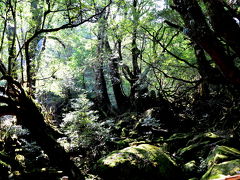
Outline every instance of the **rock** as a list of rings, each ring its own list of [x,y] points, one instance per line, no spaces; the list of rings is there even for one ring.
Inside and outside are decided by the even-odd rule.
[[[228,161],[218,164],[213,165],[202,177],[201,180],[211,180],[219,178],[225,178],[232,175],[236,175],[240,170],[240,159],[236,159],[234,160]]]
[[[235,159],[239,159],[240,157],[240,151],[234,148],[225,146],[216,146],[212,151],[210,155],[208,156],[206,160],[208,168],[210,168],[212,165],[221,163],[222,162],[227,160],[227,161]]]
[[[123,137],[128,136],[129,132],[133,129],[135,125],[138,121],[138,117],[137,113],[125,113],[121,115],[122,116],[117,117],[115,124],[115,130],[114,130],[117,135],[118,133],[118,135]]]
[[[206,147],[205,146],[209,144],[209,141],[202,141],[204,142],[192,144],[179,150],[177,153],[178,154],[182,157],[186,159],[187,160],[192,158],[194,157],[192,157],[194,153],[194,155],[201,154],[204,152],[206,152],[205,149]],[[204,148],[204,149],[201,148],[205,147]]]
[[[177,151],[178,149],[182,148],[186,145],[189,140],[193,138],[193,133],[174,133],[174,134],[169,137],[169,138],[165,140],[167,142],[168,146],[168,151],[173,152]]]
[[[183,158],[188,161],[189,160],[196,159],[200,157],[206,158],[209,152],[209,148],[210,149],[216,146],[217,143],[222,144],[222,140],[225,139],[216,134],[211,132],[206,132],[208,133],[203,133],[192,136],[192,138],[187,142],[185,147],[178,150],[177,153],[179,155]],[[193,157],[194,155],[194,158]]]
[[[177,179],[180,180],[182,177],[180,173],[179,169],[173,159],[160,148],[152,145],[146,144],[141,144],[141,145],[129,147],[112,153],[105,157],[99,160],[95,168],[96,173],[105,180],[138,180],[154,179],[169,180]]]
[[[226,179],[230,176],[235,175],[240,172],[240,151],[234,148],[225,146],[216,146],[212,151],[208,157],[206,158],[205,163],[206,163],[208,168],[207,172],[203,175],[201,180],[208,180],[220,178]]]
[[[190,161],[186,163],[183,165],[183,169],[184,173],[188,175],[193,175],[191,176],[196,175],[197,167],[196,162],[197,161],[193,160],[191,161]]]
[[[188,144],[192,144],[202,142],[204,141],[215,142],[223,138],[218,135],[212,132],[205,132],[207,133],[202,133],[195,136],[188,142]]]

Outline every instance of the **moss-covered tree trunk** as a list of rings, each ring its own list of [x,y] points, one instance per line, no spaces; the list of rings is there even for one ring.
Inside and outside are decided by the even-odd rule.
[[[30,131],[31,135],[41,147],[48,156],[52,165],[57,167],[64,171],[64,173],[74,180],[79,180],[84,179],[80,171],[76,166],[73,161],[70,160],[70,156],[66,152],[62,146],[60,146],[56,139],[60,137],[60,134],[44,121],[44,117],[39,106],[38,106],[30,96],[28,96],[18,82],[14,81],[11,77],[5,77],[8,83],[8,87],[6,91],[0,89],[4,95],[0,95],[0,102],[7,104],[7,105],[0,107],[1,112],[0,115],[8,115],[6,114],[16,115],[18,124],[19,124],[26,128]]]

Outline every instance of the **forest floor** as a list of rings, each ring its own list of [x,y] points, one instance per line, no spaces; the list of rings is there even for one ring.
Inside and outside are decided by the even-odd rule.
[[[216,179],[239,178],[240,167],[239,118],[240,113],[238,100],[233,101],[225,96],[218,95],[208,99],[196,99],[188,106],[177,103],[169,105],[170,110],[161,106],[148,109],[142,113],[136,112],[127,112],[123,114],[98,120],[98,123],[93,123],[82,130],[82,144],[74,148],[69,152],[72,158],[85,175],[85,179],[96,179],[111,180],[113,175],[115,180],[131,180],[160,179],[169,180],[175,179],[184,180],[195,180],[199,179],[204,180]],[[10,136],[2,142],[0,156],[1,172],[0,179],[5,180],[9,179],[16,180],[28,179],[43,180],[49,180],[60,179],[65,175],[61,169],[51,166],[50,162],[47,156],[31,137],[28,133],[18,133],[18,136]]]

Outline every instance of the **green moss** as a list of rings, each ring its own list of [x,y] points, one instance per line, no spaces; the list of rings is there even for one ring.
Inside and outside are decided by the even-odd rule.
[[[221,137],[218,135],[214,133],[210,132],[205,132],[207,133],[202,133],[195,136],[188,142],[188,144],[192,144],[199,143],[204,141],[208,141],[213,142],[218,141]]]
[[[129,146],[129,144],[135,142],[135,140],[130,138],[125,138],[125,139],[117,141],[116,140],[116,144],[118,148],[119,149],[124,148]]]
[[[0,166],[5,167],[9,167],[10,165],[5,162],[4,162],[0,160]]]
[[[208,138],[212,138],[213,139],[221,137],[220,136],[216,134],[211,132],[206,132],[208,133],[205,133],[202,135]]]
[[[138,136],[138,132],[133,130],[133,132],[132,130],[129,134],[129,136],[133,138],[137,138]]]
[[[121,132],[121,137],[127,137],[129,133],[127,128],[123,128]]]
[[[187,153],[191,153],[197,149],[203,146],[204,145],[208,144],[210,142],[208,141],[204,141],[204,142],[192,144],[186,147],[179,150],[178,153],[181,157],[182,156],[186,154]]]
[[[216,146],[212,152],[208,157],[206,160],[207,162],[208,167],[209,167],[220,162],[222,162],[228,160],[236,159],[240,158],[240,151],[234,148],[225,146]]]
[[[190,161],[185,164],[184,165],[184,169],[186,172],[190,172],[196,169],[197,168],[196,163],[195,159],[194,161],[193,159],[192,161]]]
[[[228,175],[233,175],[237,174],[238,171],[240,171],[240,159],[236,159],[236,160],[229,161],[214,165],[205,173],[201,179],[202,180],[209,180],[213,179],[226,177]]]
[[[115,178],[117,176],[116,180],[118,179],[141,180],[148,178],[161,178],[171,180],[169,179],[174,179],[178,170],[176,164],[169,155],[168,155],[160,148],[152,145],[146,144],[141,144],[141,145],[129,147],[119,151],[115,151],[106,157],[99,160],[96,168],[99,175],[103,177],[103,179],[111,179],[114,174]]]
[[[172,141],[186,139],[192,136],[192,134],[190,133],[176,133],[174,134],[167,139],[166,141]]]
[[[6,162],[8,158],[8,156],[4,153],[6,152],[0,151],[0,163],[1,167],[10,167],[10,165]]]
[[[19,162],[19,164],[23,167],[25,167],[25,157],[22,155],[18,154],[15,156],[15,160]]]

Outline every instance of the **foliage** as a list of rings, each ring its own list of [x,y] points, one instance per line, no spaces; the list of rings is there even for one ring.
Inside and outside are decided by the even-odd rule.
[[[239,2],[216,0],[216,7],[212,0],[199,1],[175,0],[84,0],[80,1],[74,0],[39,1],[31,0],[2,0],[0,4],[0,140],[2,150],[5,143],[10,143],[10,147],[15,143],[9,140],[16,138],[21,150],[27,155],[31,154],[39,155],[42,148],[49,149],[50,157],[56,160],[55,151],[64,156],[65,150],[56,142],[55,133],[51,134],[51,127],[45,126],[46,119],[51,119],[56,129],[60,129],[66,137],[58,139],[73,159],[78,159],[82,166],[86,161],[93,163],[108,152],[119,145],[128,146],[129,142],[140,143],[144,141],[161,142],[168,134],[173,132],[177,133],[166,141],[171,153],[175,152],[193,172],[198,165],[198,174],[203,174],[207,167],[205,159],[207,149],[212,147],[221,140],[220,145],[225,145],[222,136],[216,137],[208,137],[203,133],[210,129],[216,130],[225,129],[239,141],[239,120],[240,112],[239,85],[240,81],[239,70],[239,33]],[[203,19],[206,23],[201,22],[201,16],[195,16],[196,11],[190,11],[197,6],[202,13]],[[30,97],[43,104],[42,113]],[[108,106],[106,113],[99,104]],[[44,129],[36,129],[35,121]],[[200,134],[193,139],[192,131]],[[152,114],[150,110],[155,108],[160,110]],[[6,115],[18,115],[16,119]],[[177,134],[184,131],[191,131],[186,134]],[[68,153],[66,157],[61,159],[65,161],[69,158]],[[25,125],[30,131],[23,128],[21,124]],[[105,99],[97,94],[105,94]],[[30,138],[35,137],[38,143]],[[186,164],[186,160],[194,163]],[[67,165],[61,167],[68,169]],[[26,116],[22,119],[24,112]],[[42,145],[41,149],[37,143]],[[46,137],[50,138],[45,142]]]
[[[93,104],[86,98],[86,94],[82,93],[78,98],[73,100],[72,104],[74,111],[67,113],[63,121],[60,125],[62,130],[67,136],[67,138],[63,138],[59,139],[60,143],[69,151],[74,151],[79,150],[87,151],[88,154],[93,157],[98,157],[100,152],[104,154],[104,147],[109,140],[110,142],[111,135],[108,128],[104,128],[99,121],[98,117],[97,112],[91,109]]]
[[[16,125],[16,119],[14,117],[8,116],[10,117],[0,118],[0,128],[1,130],[0,135],[0,139],[2,140],[10,138],[17,138],[21,136],[29,135],[29,131],[21,126],[20,125]]]

